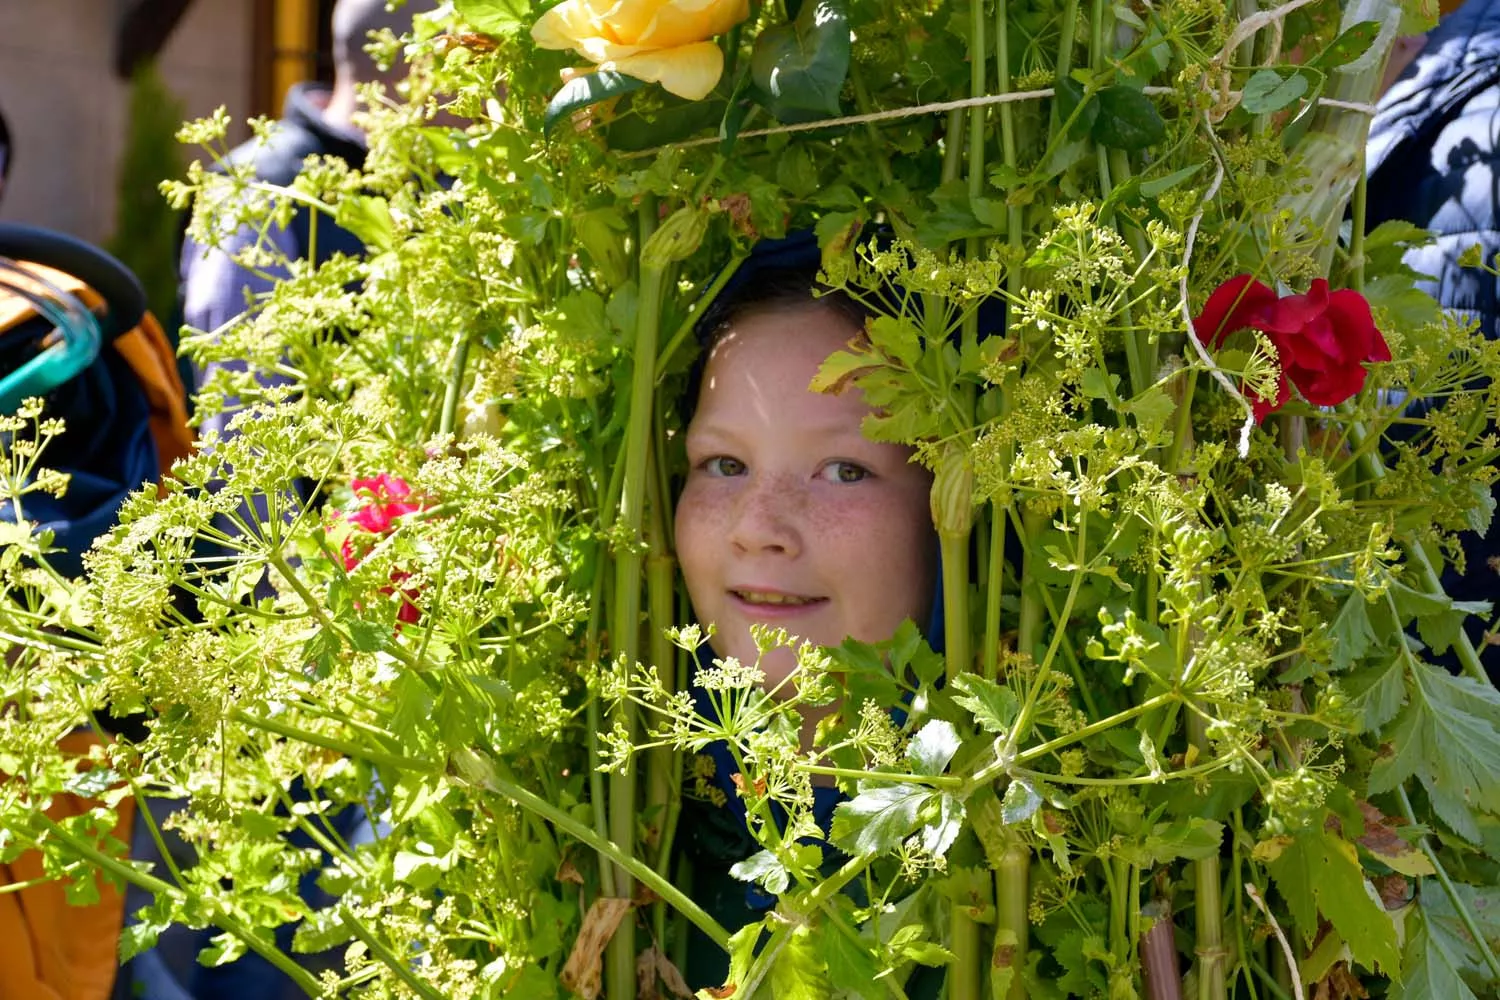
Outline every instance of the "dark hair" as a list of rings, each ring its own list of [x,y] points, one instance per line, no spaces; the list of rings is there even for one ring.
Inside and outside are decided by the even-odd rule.
[[[818,267],[792,266],[759,268],[746,280],[731,284],[710,305],[696,325],[695,331],[701,350],[690,371],[682,406],[683,423],[690,421],[697,406],[701,384],[708,359],[715,347],[735,324],[753,316],[806,309],[824,309],[847,323],[852,331],[860,331],[871,314],[869,310],[841,290],[829,289],[818,281]]]

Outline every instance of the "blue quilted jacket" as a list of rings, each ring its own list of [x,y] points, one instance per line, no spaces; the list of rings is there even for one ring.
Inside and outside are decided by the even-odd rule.
[[[1489,260],[1500,253],[1500,68],[1500,0],[1470,0],[1432,31],[1422,52],[1382,98],[1372,124],[1367,150],[1369,228],[1391,219],[1403,219],[1436,233],[1435,243],[1411,251],[1406,261],[1416,270],[1433,278],[1425,287],[1445,307],[1478,321],[1483,334],[1491,339],[1500,334],[1500,280],[1477,268],[1459,268],[1458,259],[1462,251],[1478,242]],[[1471,536],[1465,546],[1468,566],[1463,576],[1450,571],[1443,580],[1451,597],[1500,602],[1500,570],[1489,561],[1500,554],[1500,520],[1498,516],[1486,537]],[[1479,620],[1471,619],[1470,636],[1479,638]],[[1488,664],[1492,676],[1498,672],[1496,663]]]

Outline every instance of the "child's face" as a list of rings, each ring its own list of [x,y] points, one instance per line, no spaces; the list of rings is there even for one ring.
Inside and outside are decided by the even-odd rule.
[[[847,637],[869,642],[886,641],[905,618],[921,623],[929,608],[934,584],[935,545],[929,510],[930,474],[909,460],[912,449],[866,440],[860,422],[871,410],[857,389],[830,396],[807,388],[822,362],[857,333],[847,321],[825,308],[813,304],[754,315],[735,322],[713,349],[705,367],[698,407],[685,435],[690,472],[676,511],[676,545],[696,619],[716,626],[715,651],[751,665],[758,657],[748,629],[763,622],[820,645],[837,645]],[[788,675],[795,660],[783,649],[761,662],[771,686]]]

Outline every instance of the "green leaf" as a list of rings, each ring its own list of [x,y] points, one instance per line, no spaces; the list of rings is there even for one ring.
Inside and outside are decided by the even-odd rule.
[[[985,731],[998,734],[1008,732],[1019,711],[1019,702],[1016,696],[1009,688],[975,674],[961,674],[952,681],[952,687],[960,692],[962,696],[954,696],[953,701],[973,715],[976,723]]]
[[[1404,965],[1401,977],[1391,983],[1390,1000],[1478,1000],[1460,973],[1467,947],[1462,938],[1457,938],[1430,918],[1425,903],[1407,918],[1407,940],[1404,951]]]
[[[940,776],[962,744],[953,725],[945,720],[934,719],[927,722],[909,741],[907,755],[913,766],[913,773],[928,776]]]
[[[1366,891],[1364,875],[1355,846],[1319,825],[1299,832],[1266,866],[1292,915],[1296,930],[1301,933],[1305,944],[1311,944],[1318,931],[1319,913],[1331,923],[1348,944],[1354,960],[1367,969],[1394,976],[1399,974],[1400,961],[1393,918]]]
[[[1379,33],[1380,23],[1375,21],[1361,21],[1345,30],[1321,52],[1306,64],[1310,67],[1326,71],[1344,67],[1360,59],[1369,52]]]
[[[510,35],[528,25],[531,19],[531,0],[454,0],[455,9],[464,20],[477,31],[496,36]]]
[[[777,120],[788,124],[835,116],[840,113],[839,94],[848,72],[851,50],[851,38],[844,0],[809,0],[802,5],[793,23],[768,27],[757,37],[751,56],[752,77],[761,102]]]
[[[1263,68],[1252,75],[1245,85],[1241,97],[1241,106],[1251,114],[1267,114],[1282,110],[1295,102],[1308,91],[1308,82],[1305,76],[1294,71],[1285,75],[1272,68]]]
[[[788,930],[788,940],[776,955],[769,977],[769,995],[780,1000],[827,1000],[832,994],[822,947],[827,931],[804,924]]]
[[[1331,642],[1330,660],[1327,667],[1331,670],[1345,670],[1366,653],[1379,638],[1370,620],[1368,610],[1370,603],[1365,595],[1357,590],[1352,590],[1329,628],[1329,638]]]
[[[394,243],[394,225],[388,203],[384,198],[367,195],[347,195],[339,201],[335,215],[336,224],[352,233],[369,248],[380,251],[391,250]]]
[[[600,70],[595,72],[583,74],[568,81],[553,97],[547,107],[543,121],[544,134],[549,134],[558,122],[569,118],[576,112],[603,101],[640,88],[645,82],[613,70]]]
[[[1149,198],[1155,198],[1189,179],[1201,170],[1204,165],[1199,163],[1172,172],[1162,176],[1141,182],[1140,187],[1141,194]]]
[[[1018,778],[1011,781],[1002,800],[1001,807],[1002,822],[1008,825],[1021,823],[1030,819],[1042,805],[1043,800],[1036,788],[1023,778]]]
[[[1406,699],[1405,675],[1403,669],[1405,654],[1398,651],[1385,662],[1349,675],[1344,684],[1352,704],[1361,714],[1363,732],[1374,732],[1384,726],[1399,713]]]
[[[393,876],[398,881],[420,891],[432,888],[440,878],[444,868],[443,860],[432,855],[407,851],[398,851],[393,861]]]
[[[874,942],[862,936],[857,942],[829,923],[825,934],[824,951],[829,980],[834,989],[857,996],[864,1000],[884,1000],[889,994],[877,979],[880,968],[870,948]]]
[[[785,892],[790,883],[790,873],[780,860],[769,850],[762,850],[731,866],[729,874],[740,880],[759,884],[772,894],[777,895]]]
[[[1166,124],[1151,99],[1138,89],[1124,85],[1114,85],[1098,92],[1099,114],[1091,130],[1094,140],[1103,146],[1130,151],[1142,150],[1163,140],[1166,135]]]
[[[1413,776],[1421,782],[1438,816],[1457,833],[1473,843],[1481,836],[1475,812],[1500,814],[1500,692],[1469,677],[1452,676],[1440,668],[1413,659],[1408,665],[1409,701],[1389,731],[1383,734],[1392,751],[1375,762],[1370,771],[1369,788],[1373,795],[1393,790]]]
[[[392,631],[388,624],[357,619],[348,623],[348,627],[351,646],[355,651],[363,653],[377,652],[385,648],[392,636]]]
[[[1081,139],[1088,135],[1098,119],[1100,111],[1100,104],[1097,98],[1089,98],[1079,111],[1080,103],[1084,101],[1086,96],[1086,89],[1083,84],[1070,76],[1057,77],[1055,84],[1057,120],[1058,124],[1066,123],[1074,114],[1076,110],[1077,115],[1067,133],[1070,138]]]
[[[933,797],[928,789],[908,782],[883,783],[861,782],[856,797],[836,807],[832,830],[832,838],[835,844],[854,855],[878,854],[893,851],[920,825],[920,813],[929,798]]]
[[[917,328],[909,318],[880,315],[869,320],[866,325],[870,342],[882,353],[909,369],[915,369],[922,359],[922,346]]]

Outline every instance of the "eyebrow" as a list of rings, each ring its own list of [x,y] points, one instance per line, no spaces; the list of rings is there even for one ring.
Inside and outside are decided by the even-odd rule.
[[[863,433],[859,425],[851,427],[843,420],[800,424],[792,433],[805,437],[830,437],[855,438],[873,444]],[[732,425],[722,422],[707,422],[694,426],[690,425],[686,435],[688,439],[703,437],[715,438],[738,442],[742,435]]]

